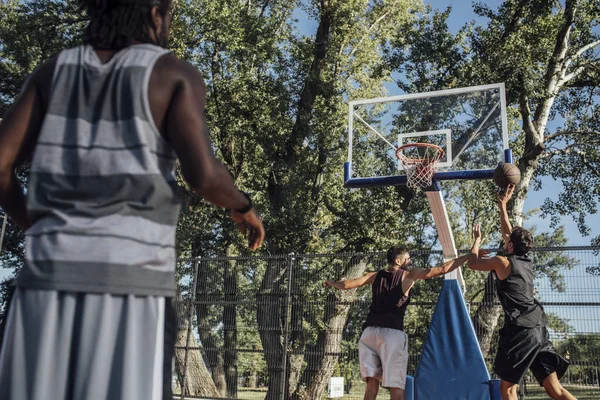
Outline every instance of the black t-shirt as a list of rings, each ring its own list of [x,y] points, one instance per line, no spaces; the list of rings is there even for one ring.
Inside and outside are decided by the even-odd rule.
[[[533,283],[534,277],[532,260],[526,255],[521,256],[513,255],[506,256],[511,264],[511,272],[505,280],[499,280],[496,274],[496,287],[498,296],[505,313],[505,326],[511,325],[531,328],[538,326],[543,326],[548,322],[542,306],[534,297],[534,287]]]
[[[381,327],[404,330],[404,319],[406,308],[410,301],[410,295],[406,296],[402,290],[402,276],[407,271],[401,269],[394,271],[382,270],[378,272],[372,286],[372,301],[366,321],[363,325],[363,329],[370,326],[377,327]]]

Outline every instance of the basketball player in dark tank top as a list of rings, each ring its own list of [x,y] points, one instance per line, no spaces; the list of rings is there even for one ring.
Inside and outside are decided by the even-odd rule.
[[[533,245],[532,233],[521,227],[512,228],[506,206],[514,191],[514,186],[510,185],[503,194],[498,195],[498,205],[500,210],[501,226],[506,256],[496,256],[492,258],[482,258],[480,254],[481,234],[479,224],[475,227],[474,242],[469,260],[469,268],[481,271],[492,271],[496,279],[497,294],[505,314],[505,326],[500,330],[498,351],[494,364],[494,371],[501,379],[500,387],[502,400],[517,400],[518,384],[529,368],[549,396],[554,399],[567,400],[576,399],[558,381],[566,371],[569,362],[557,354],[550,341],[547,329],[547,318],[541,305],[533,296],[533,265],[528,253]]]
[[[359,353],[361,376],[367,384],[364,400],[376,400],[380,382],[391,391],[391,400],[404,400],[408,355],[407,336],[404,332],[404,317],[406,308],[410,301],[410,291],[416,281],[428,279],[442,275],[452,271],[466,262],[468,255],[446,262],[437,267],[429,269],[415,268],[408,270],[411,261],[408,248],[403,246],[389,248],[387,252],[388,268],[377,272],[370,272],[359,278],[337,281],[327,280],[324,285],[345,291],[367,285],[372,286],[372,301],[359,343]]]

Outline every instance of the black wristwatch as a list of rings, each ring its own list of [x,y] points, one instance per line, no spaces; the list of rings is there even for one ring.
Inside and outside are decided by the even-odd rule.
[[[250,211],[253,207],[253,205],[252,201],[250,197],[247,193],[243,192],[241,193],[245,196],[249,203],[248,205],[240,209],[235,209],[235,211],[241,214],[245,214]]]

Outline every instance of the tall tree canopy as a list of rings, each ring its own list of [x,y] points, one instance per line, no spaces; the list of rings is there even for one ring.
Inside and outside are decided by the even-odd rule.
[[[398,242],[409,242],[417,248],[431,248],[437,244],[431,217],[424,195],[403,187],[362,190],[343,190],[343,164],[346,154],[346,101],[383,96],[394,80],[402,91],[415,92],[498,82],[506,82],[511,121],[511,140],[523,178],[510,209],[516,224],[523,224],[523,204],[530,190],[540,190],[549,177],[562,183],[563,190],[558,200],[548,199],[542,209],[557,225],[563,216],[574,216],[582,233],[589,232],[585,217],[594,214],[600,197],[599,162],[599,95],[600,77],[598,25],[600,8],[597,0],[506,0],[497,10],[475,3],[474,11],[487,22],[483,25],[469,24],[454,34],[446,26],[451,10],[437,12],[425,8],[419,0],[319,0],[245,1],[175,0],[171,50],[200,69],[207,83],[207,114],[216,154],[229,167],[238,185],[251,193],[264,219],[268,237],[264,251],[270,254],[378,250]],[[73,0],[0,1],[0,115],[13,102],[25,78],[38,64],[64,48],[79,43],[85,20]],[[226,211],[207,206],[181,182],[184,205],[178,228],[178,250],[181,257],[242,254],[244,249]],[[470,243],[468,230],[475,219],[495,213],[493,189],[489,183],[470,183],[446,185],[446,195],[459,248]],[[278,263],[255,265],[257,281],[218,264],[207,264],[205,274],[219,276],[241,291],[248,285],[259,285],[259,300],[277,291],[284,271]],[[305,398],[317,398],[324,389],[322,380],[312,378],[330,374],[334,367],[330,359],[313,361],[310,374],[301,368],[305,360],[290,358],[290,391],[300,388]],[[258,301],[259,322],[278,329],[260,331],[260,336],[249,339],[257,346],[281,346],[281,303],[267,309]],[[228,372],[233,360],[205,355],[210,365],[215,391],[235,394],[235,376]],[[5,267],[18,268],[23,258],[23,234],[10,225],[0,259]],[[228,330],[232,309],[225,309],[216,317],[211,309],[197,309],[197,319],[207,326]],[[481,343],[489,343],[500,312],[488,303],[477,314],[476,322],[490,328]],[[541,260],[539,272],[560,283],[560,269],[573,264],[567,259]],[[321,322],[333,331],[344,323],[348,310],[340,306],[331,313],[323,313]],[[367,260],[355,259],[339,267],[341,276],[355,277],[369,267]],[[480,275],[467,273],[468,286],[478,299],[490,297],[480,291],[484,282]],[[210,329],[198,332],[203,344],[234,339],[225,331],[222,340]],[[560,230],[538,236],[545,243],[565,243]],[[484,229],[493,240],[498,229],[496,218],[487,218]],[[307,32],[295,18],[306,15],[314,22],[314,32]],[[291,346],[299,351],[309,346],[305,337],[291,337]],[[281,359],[266,357],[266,367],[276,376]],[[312,294],[318,282],[305,282],[297,290]],[[328,346],[338,343],[332,335],[315,339]],[[179,274],[189,273],[189,268],[180,268]],[[424,288],[422,296],[435,296]],[[317,262],[311,268],[325,268]],[[27,170],[21,172],[25,182]]]

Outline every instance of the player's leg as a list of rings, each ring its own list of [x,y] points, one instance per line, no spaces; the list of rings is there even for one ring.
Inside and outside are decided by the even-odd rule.
[[[164,343],[163,376],[163,400],[172,400],[173,398],[172,388],[173,372],[173,365],[175,354],[175,348],[179,326],[178,325],[178,317],[173,298],[165,298],[165,320]]]
[[[519,385],[503,380],[501,380],[500,385],[500,392],[502,400],[518,400],[518,389]]]
[[[0,399],[5,400],[41,399],[47,398],[50,392],[53,398],[69,398],[69,373],[71,348],[74,340],[74,317],[77,307],[77,300],[75,294],[66,294],[55,291],[16,288],[12,299],[4,333],[3,344],[0,354]]]
[[[395,388],[390,388],[391,394],[391,400],[405,400],[405,389]]]
[[[377,396],[379,387],[379,382],[380,381],[375,378],[371,377],[367,377],[367,384],[364,396],[364,400],[375,400]]]
[[[548,396],[553,399],[558,400],[576,400],[576,398],[561,385],[558,379],[556,372],[554,372],[549,375],[543,380],[542,384]]]
[[[82,294],[76,321],[78,329],[77,348],[70,379],[73,383],[73,398],[92,400],[110,399],[115,400],[137,399],[156,400],[164,400],[163,384],[165,377],[165,346],[166,326],[165,305],[167,298],[155,296],[114,295],[106,294]]]
[[[378,332],[380,328],[372,327],[367,327],[363,332],[359,341],[359,360],[361,376],[363,380],[368,384],[365,391],[364,400],[375,400],[379,387],[379,383],[382,378],[382,369],[381,360],[378,351]]]
[[[572,400],[576,398],[563,388],[559,381],[566,371],[569,365],[568,361],[558,354],[549,340],[548,330],[544,327],[539,329],[540,335],[543,345],[536,357],[530,368],[533,374],[536,378],[541,386],[543,386],[548,396],[554,399],[563,400]]]
[[[493,369],[496,374],[501,380],[500,389],[502,400],[518,400],[518,384],[532,364],[542,344],[539,334],[533,329],[509,326],[501,329],[499,333],[499,338],[498,351],[494,362]]]
[[[383,386],[389,388],[391,392],[391,400],[405,400],[405,390],[408,360],[408,339],[406,333],[397,329],[381,328],[381,334],[383,341],[380,350],[383,371],[382,380]]]

